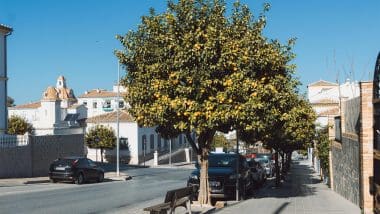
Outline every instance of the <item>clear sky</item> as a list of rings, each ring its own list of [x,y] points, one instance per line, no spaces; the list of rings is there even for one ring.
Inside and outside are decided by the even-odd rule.
[[[111,89],[117,78],[117,60],[113,53],[114,49],[121,49],[120,43],[115,39],[115,34],[123,34],[135,28],[141,21],[141,16],[147,14],[151,6],[159,12],[166,11],[166,1],[156,0],[36,0],[30,1],[24,0],[0,0],[0,23],[10,26],[15,30],[8,38],[8,95],[15,99],[16,104],[20,104],[40,100],[43,92],[49,85],[55,85],[58,75],[66,76],[68,87],[73,89],[76,96],[83,94],[87,90],[98,88]],[[291,1],[277,0],[240,0],[248,5],[256,15],[260,12],[264,2],[271,3],[271,9],[267,14],[268,23],[264,34],[269,38],[276,38],[283,42],[292,37],[296,37],[297,41],[294,51],[297,55],[295,62],[297,66],[297,75],[302,82],[301,91],[306,91],[306,86],[315,81],[322,79],[335,82],[339,72],[339,80],[343,81],[348,78],[352,80],[371,80],[377,55],[380,50],[380,0],[347,0],[343,1],[319,0],[295,0]],[[228,1],[228,11],[231,11],[231,1]]]

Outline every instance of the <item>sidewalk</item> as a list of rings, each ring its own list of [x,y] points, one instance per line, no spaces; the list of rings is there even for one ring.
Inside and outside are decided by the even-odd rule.
[[[229,204],[225,208],[215,211],[218,213],[240,213],[285,214],[353,214],[361,214],[361,209],[357,206],[331,190],[325,184],[321,183],[318,177],[311,168],[305,161],[293,163],[290,171],[286,177],[286,179],[282,184],[281,188],[274,188],[274,180],[268,181],[265,186],[259,189],[256,193],[253,198],[243,201]]]

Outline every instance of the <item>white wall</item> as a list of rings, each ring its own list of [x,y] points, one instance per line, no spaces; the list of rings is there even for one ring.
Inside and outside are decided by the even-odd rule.
[[[119,125],[119,137],[122,138],[127,138],[128,140],[131,159],[130,164],[138,164],[138,141],[138,137],[137,133],[138,133],[137,129],[138,129],[137,123],[131,122],[120,122]],[[115,123],[96,123],[98,124],[92,123],[88,123],[87,125],[86,132],[87,132],[93,127],[97,125],[103,125],[112,128],[116,135],[117,124]]]
[[[87,104],[86,106],[88,110],[87,112],[87,116],[88,118],[96,116],[102,114],[108,113],[116,110],[117,104],[116,99],[118,98],[114,97],[104,97],[102,98],[78,98],[78,103],[80,104],[84,104],[82,103],[87,102]],[[104,110],[103,107],[105,104],[107,100],[111,101],[111,108],[107,111]],[[120,95],[120,101],[122,101],[124,102],[124,106],[126,106],[126,103]],[[95,108],[94,109],[93,104],[95,101],[97,104],[97,108]]]
[[[8,114],[9,118],[12,116],[18,116],[24,118],[28,122],[32,124],[33,124],[38,120],[39,120],[38,112],[39,112],[38,108],[32,109],[21,109],[9,108],[8,110]]]

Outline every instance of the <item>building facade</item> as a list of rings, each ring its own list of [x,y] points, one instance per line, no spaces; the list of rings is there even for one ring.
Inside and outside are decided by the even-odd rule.
[[[56,87],[50,86],[43,92],[42,98],[40,101],[31,103],[14,106],[9,108],[9,117],[15,115],[23,118],[33,125],[35,135],[73,134],[83,134],[84,130],[80,121],[87,117],[86,110],[83,105],[74,105],[77,101],[75,96],[73,90],[67,87],[65,78],[63,76],[59,76],[56,83]]]
[[[5,26],[0,24],[0,135],[4,135],[6,133],[7,127],[7,120],[8,116],[7,107],[7,83],[8,79],[7,72],[7,36],[8,36],[13,32],[12,28]]]
[[[107,113],[114,112],[119,106],[119,109],[127,109],[127,104],[122,97],[126,95],[126,89],[120,86],[119,89],[120,94],[119,95],[119,101],[117,101],[118,97],[116,96],[118,95],[117,90],[117,86],[113,86],[113,90],[111,91],[103,89],[94,89],[86,92],[78,97],[78,103],[87,107],[87,116],[92,117]]]

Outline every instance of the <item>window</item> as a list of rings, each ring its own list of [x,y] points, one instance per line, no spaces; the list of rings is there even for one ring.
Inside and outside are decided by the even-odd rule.
[[[111,101],[110,100],[106,100],[103,106],[103,108],[111,108]]]
[[[87,101],[83,101],[83,105],[86,106],[87,106]]]
[[[120,149],[123,150],[129,151],[129,147],[128,138],[120,138],[119,141],[120,145]]]
[[[182,145],[182,135],[179,135],[179,145]]]
[[[143,135],[142,138],[142,150],[145,150],[146,148],[146,135]]]
[[[124,101],[119,101],[119,108],[124,108]]]
[[[97,102],[93,102],[93,108],[96,109],[97,107]]]
[[[159,150],[161,147],[161,137],[159,134],[157,137],[157,146]]]
[[[154,136],[152,133],[150,136],[150,149],[154,149]]]
[[[335,140],[341,142],[342,138],[341,122],[341,118],[342,117],[338,116],[334,118],[335,120]]]

